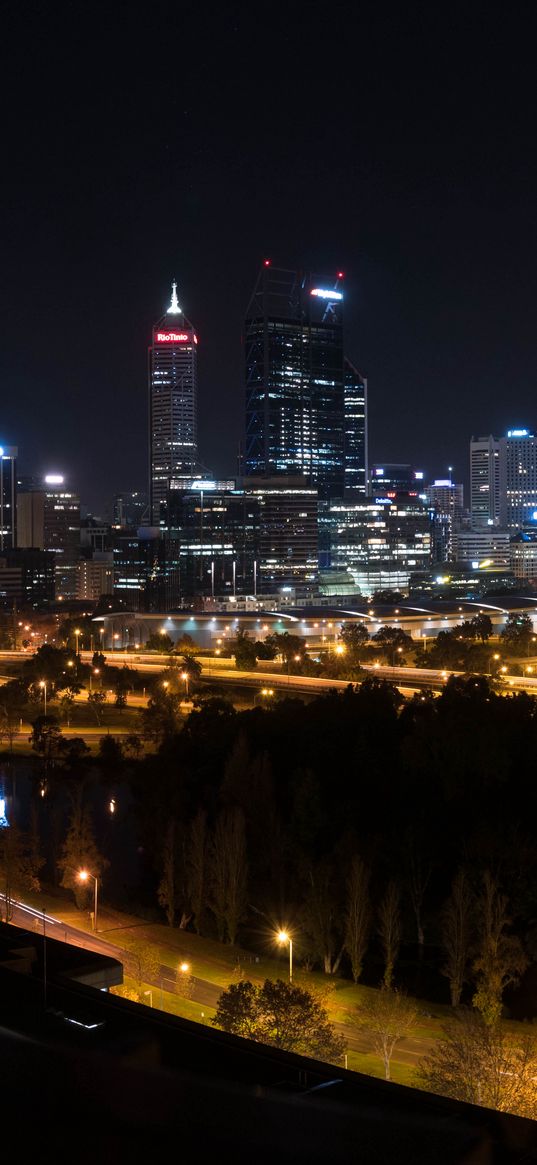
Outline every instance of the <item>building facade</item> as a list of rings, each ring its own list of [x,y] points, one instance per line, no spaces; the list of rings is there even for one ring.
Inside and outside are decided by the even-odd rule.
[[[246,476],[302,476],[319,491],[320,497],[343,496],[345,485],[345,369],[343,345],[342,292],[339,286],[340,279],[322,280],[309,273],[273,267],[267,260],[261,270],[248,309],[245,324],[246,400],[246,428],[243,469]],[[348,369],[348,420],[358,409],[352,402],[356,397],[356,386],[351,387],[352,371]],[[356,453],[348,439],[347,445],[355,463]]]
[[[470,506],[472,527],[476,528],[486,526],[499,525],[500,517],[500,443],[491,435],[483,437],[472,437],[470,443]]]
[[[325,548],[324,567],[329,567],[340,579],[345,571],[358,591],[366,596],[384,590],[407,591],[411,573],[427,569],[431,566],[432,550],[433,516],[427,505],[416,495],[402,493],[394,497],[376,497],[353,503],[334,501],[321,512],[323,529],[321,537]]]
[[[511,429],[499,442],[500,454],[499,458],[500,468],[499,476],[500,486],[500,523],[502,527],[517,530],[533,520],[537,512],[537,442],[534,434],[528,429]]]
[[[346,498],[365,497],[368,491],[368,434],[367,411],[367,380],[346,357],[344,363],[344,494]]]
[[[0,551],[12,549],[17,546],[17,483],[16,460],[18,451],[16,447],[0,446]]]
[[[152,334],[152,344],[149,350],[149,427],[150,449],[150,503],[151,525],[158,526],[162,519],[162,507],[165,503],[169,481],[173,478],[191,479],[195,476],[198,458],[197,445],[197,350],[198,338],[194,328],[178,304],[176,286],[173,282],[171,303],[165,315],[155,324]]]

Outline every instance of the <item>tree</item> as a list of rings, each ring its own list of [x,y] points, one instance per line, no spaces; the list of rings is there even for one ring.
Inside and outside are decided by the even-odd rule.
[[[364,647],[369,644],[370,640],[369,634],[365,623],[344,623],[341,628],[341,633],[339,639],[340,644],[345,648],[347,660],[351,665],[361,661]]]
[[[130,959],[133,969],[133,974],[138,990],[138,994],[141,999],[143,982],[155,984],[158,980],[161,972],[161,962],[158,947],[152,944],[137,941],[130,949]]]
[[[178,832],[175,820],[170,818],[164,837],[161,854],[161,876],[158,887],[158,901],[165,911],[169,927],[174,927],[178,903],[178,869],[180,862],[180,856],[178,852],[177,837]],[[183,926],[190,920],[183,917]]]
[[[217,820],[211,850],[211,897],[210,906],[216,920],[219,940],[235,944],[238,927],[245,911],[247,875],[244,818],[242,810],[235,808],[221,813]]]
[[[483,644],[492,636],[493,630],[492,622],[489,615],[481,612],[471,619],[470,624],[474,631],[476,637],[480,639]]]
[[[522,655],[527,653],[533,636],[533,624],[530,616],[524,613],[517,613],[513,612],[509,616],[500,637],[510,652],[515,655]]]
[[[8,739],[11,752],[13,748],[13,742],[19,730],[20,724],[28,699],[28,685],[21,680],[11,680],[0,688],[0,718],[2,735]]]
[[[31,734],[29,738],[33,750],[42,756],[45,768],[52,764],[60,756],[62,737],[61,730],[56,716],[55,715],[40,716],[34,721]]]
[[[390,1064],[396,1045],[411,1032],[417,1021],[417,1011],[414,1003],[399,991],[383,986],[381,989],[372,993],[366,1002],[360,1005],[358,1024],[370,1033],[375,1051],[383,1060],[386,1080],[390,1080]]]
[[[186,851],[186,877],[187,891],[193,915],[196,933],[200,934],[202,930],[205,904],[205,895],[207,876],[207,834],[206,813],[201,809],[191,823],[188,835]]]
[[[238,670],[252,670],[256,668],[257,664],[256,643],[251,639],[245,631],[239,630],[234,643],[231,648],[235,657],[235,665]]]
[[[460,869],[453,879],[450,896],[444,905],[441,915],[442,941],[446,959],[442,972],[449,980],[452,1007],[457,1007],[460,1002],[463,986],[467,978],[469,957],[472,938],[473,920],[473,895],[464,870]]]
[[[443,1037],[437,1041],[432,1052],[420,1063],[418,1075],[421,1085],[429,1090],[462,1101],[516,1114],[533,1119],[537,1118],[537,1095],[535,1087],[537,1072],[537,1036],[532,1029],[515,1036],[500,1024],[488,1025],[477,1012],[462,1008],[443,1029]]]
[[[387,990],[392,988],[394,968],[400,945],[401,937],[400,893],[395,881],[390,881],[380,905],[378,915],[378,930],[384,954],[385,967],[383,979],[383,985]]]
[[[354,983],[358,982],[362,974],[364,958],[367,948],[371,924],[371,909],[369,891],[370,873],[360,856],[354,854],[347,883],[347,892],[345,918],[345,947],[350,958]]]
[[[483,876],[483,887],[476,903],[476,915],[479,938],[477,955],[472,967],[477,976],[476,989],[472,1003],[481,1014],[485,1023],[489,1025],[495,1024],[501,1016],[503,992],[508,985],[517,983],[528,962],[517,936],[507,933],[510,920],[507,914],[507,898],[499,892],[498,885],[487,870]]]
[[[40,891],[38,873],[43,864],[33,837],[20,831],[14,823],[0,829],[0,894],[4,904],[4,920],[10,922],[13,914],[13,900],[26,891]]]
[[[392,666],[394,665],[396,657],[396,653],[402,654],[403,651],[413,650],[413,642],[411,636],[399,628],[391,626],[384,626],[372,636],[372,642],[379,645],[383,649],[383,653],[387,656]]]
[[[248,1038],[291,1052],[337,1062],[342,1061],[345,1045],[344,1040],[336,1034],[325,1009],[317,998],[306,989],[281,981],[266,980],[260,988],[247,981],[242,981],[227,988],[219,998],[213,1023],[224,1030]]]
[[[285,632],[283,633],[275,633],[266,637],[265,644],[274,649],[275,653],[281,656],[283,661],[287,666],[297,655],[302,658],[305,653],[305,640],[300,636]]]
[[[339,908],[338,896],[334,881],[334,872],[327,860],[315,864],[311,863],[308,869],[307,878],[308,887],[305,904],[303,924],[305,933],[309,936],[312,952],[316,959],[321,960],[325,974],[337,974],[345,946],[338,929],[341,916]]]
[[[153,692],[148,701],[147,707],[140,712],[140,723],[142,736],[147,740],[152,741],[158,746],[165,740],[170,738],[178,731],[179,723],[179,713],[180,695],[169,688],[165,688],[160,684],[154,688]]]
[[[59,704],[62,716],[66,721],[68,727],[70,726],[70,722],[75,705],[75,697],[81,689],[81,685],[77,684],[70,684],[65,690],[63,695],[60,697]]]
[[[174,649],[174,642],[166,632],[157,632],[151,634],[148,639],[145,646],[148,651],[163,654],[168,654]]]
[[[107,700],[106,692],[102,691],[93,691],[88,693],[88,704],[95,716],[98,727],[102,725],[104,706]]]
[[[98,850],[92,827],[90,810],[83,802],[82,788],[78,788],[73,795],[68,827],[66,836],[58,866],[62,873],[61,884],[64,888],[72,889],[78,909],[85,909],[93,889],[93,880],[82,882],[78,877],[80,870],[86,869],[100,880],[108,863]]]

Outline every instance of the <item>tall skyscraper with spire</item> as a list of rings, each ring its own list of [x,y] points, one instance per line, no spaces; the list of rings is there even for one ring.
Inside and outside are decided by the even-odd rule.
[[[191,478],[197,473],[197,347],[198,339],[193,326],[179,306],[176,281],[172,283],[171,304],[165,314],[153,327],[152,344],[149,350],[149,420],[150,442],[150,504],[152,525],[159,525],[170,479]]]

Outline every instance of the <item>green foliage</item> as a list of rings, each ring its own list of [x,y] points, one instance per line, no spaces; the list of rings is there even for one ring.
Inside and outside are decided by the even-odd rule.
[[[294,658],[298,656],[300,661],[305,653],[305,644],[304,639],[300,636],[285,632],[283,633],[275,633],[266,637],[265,644],[274,650],[275,654],[280,656],[286,665],[292,662],[299,662]]]
[[[140,712],[140,730],[143,738],[159,746],[178,732],[179,728],[179,713],[180,695],[169,688],[164,688],[161,683],[155,685],[153,692],[149,698],[147,707]]]
[[[168,654],[172,652],[174,648],[174,642],[170,636],[165,632],[155,632],[150,635],[145,645],[147,651],[163,654]]]
[[[0,900],[3,904],[5,921],[9,922],[13,914],[13,900],[29,891],[34,893],[40,890],[38,875],[43,864],[34,837],[19,830],[15,824],[0,829]]]
[[[77,907],[82,910],[93,900],[94,886],[93,878],[81,882],[79,876],[80,870],[86,870],[100,880],[105,869],[109,864],[98,849],[92,826],[90,810],[84,803],[80,786],[74,793],[67,832],[58,866],[62,873],[61,886],[73,890]]]
[[[239,630],[234,643],[230,646],[235,658],[235,665],[238,670],[252,670],[256,668],[257,662],[256,644],[248,635],[245,631]]]
[[[528,655],[530,647],[534,641],[533,624],[530,616],[524,613],[511,613],[508,618],[505,627],[501,633],[501,637],[502,641],[509,652],[514,655]]]
[[[33,723],[33,727],[29,739],[33,750],[39,754],[43,759],[45,767],[54,762],[61,754],[62,740],[61,729],[57,717],[52,715],[38,717]]]
[[[345,1045],[343,1039],[336,1034],[325,1009],[319,1001],[311,992],[280,980],[274,981],[266,980],[260,988],[246,980],[228,987],[219,998],[213,1023],[226,1031],[288,1051],[336,1062],[342,1061]]]
[[[94,691],[88,693],[88,705],[95,717],[98,726],[102,725],[104,707],[107,701],[106,692],[100,690]]]
[[[384,985],[381,990],[370,995],[360,1007],[358,1021],[359,1026],[366,1029],[372,1039],[375,1050],[383,1061],[386,1080],[390,1080],[390,1065],[395,1048],[400,1041],[410,1033],[417,1023],[417,1013],[415,1004],[402,993]]]
[[[433,1092],[452,1097],[457,1100],[515,1114],[532,1119],[537,1118],[537,1095],[535,1087],[537,1072],[537,1036],[534,1029],[522,1029],[520,1035],[509,1032],[500,1024],[488,1025],[478,1013],[463,1009],[443,1028],[443,1038],[436,1043],[432,1052],[421,1062],[418,1073],[420,1085]]]

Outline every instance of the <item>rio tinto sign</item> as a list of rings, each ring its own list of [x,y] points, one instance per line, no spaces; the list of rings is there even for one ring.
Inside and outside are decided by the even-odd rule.
[[[170,331],[162,332],[160,331],[155,334],[155,343],[185,343],[192,342],[192,334],[187,332],[180,332]]]

